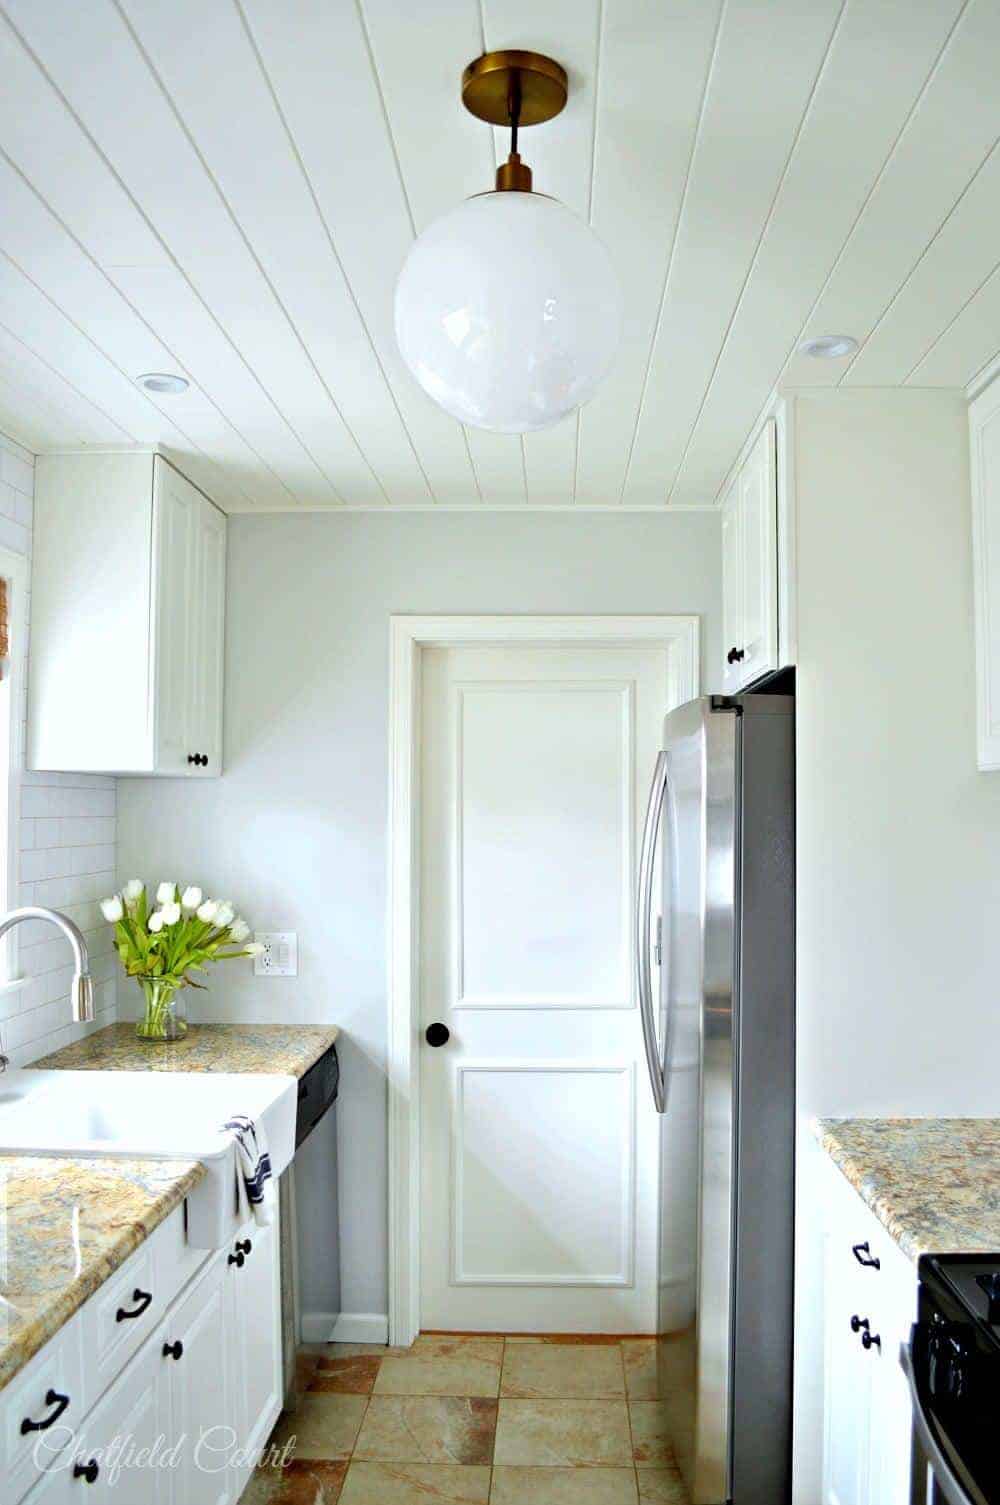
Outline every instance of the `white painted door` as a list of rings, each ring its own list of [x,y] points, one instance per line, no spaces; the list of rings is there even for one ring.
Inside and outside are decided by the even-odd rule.
[[[743,627],[743,566],[740,521],[740,478],[737,474],[724,499],[721,511],[722,539],[722,585],[724,662],[722,686],[724,693],[735,693],[742,685]]]
[[[278,1415],[281,1403],[280,1298],[278,1279],[278,1251],[274,1225],[259,1227],[251,1221],[240,1231],[234,1247],[244,1255],[244,1264],[227,1265],[227,1326],[231,1337],[234,1375],[238,1377],[236,1388],[236,1428],[240,1448],[252,1455],[263,1447]]]
[[[81,1436],[71,1442],[73,1463],[66,1473],[75,1486],[75,1498],[83,1505],[138,1505],[169,1505],[172,1492],[169,1470],[142,1465],[143,1451],[148,1456],[168,1428],[169,1360],[162,1355],[162,1335],[153,1336],[132,1360],[81,1427]],[[77,1468],[92,1473],[74,1473]]]
[[[631,923],[640,814],[666,708],[667,654],[657,647],[432,648],[423,655],[421,945],[421,1326],[425,1329],[563,1332],[655,1332],[658,1124],[647,1079],[633,979]],[[433,1049],[423,1033],[436,1022],[451,1031],[447,1044]]]
[[[159,772],[187,772],[189,703],[189,663],[193,646],[192,613],[196,514],[201,498],[195,488],[157,456],[154,473],[156,503],[154,517],[155,540],[154,588],[156,608],[155,669],[151,690],[155,695],[156,765]]]
[[[243,1382],[233,1367],[234,1341],[227,1319],[226,1285],[228,1250],[217,1254],[163,1326],[167,1343],[181,1342],[181,1359],[169,1362],[171,1426],[167,1446],[184,1438],[174,1479],[174,1505],[229,1505],[236,1489],[230,1463],[233,1444],[239,1445],[236,1410],[233,1402],[234,1386]]]
[[[205,776],[219,775],[221,768],[221,738],[226,550],[226,519],[207,499],[197,496],[192,519],[191,581],[190,588],[191,644],[186,695],[187,750],[208,761],[195,766],[195,772]]]
[[[749,684],[778,666],[777,594],[777,502],[776,479],[776,427],[773,419],[768,421],[740,471],[739,482],[740,541],[742,560],[742,584],[741,595],[742,629],[739,647],[745,656],[738,663],[741,684]]]

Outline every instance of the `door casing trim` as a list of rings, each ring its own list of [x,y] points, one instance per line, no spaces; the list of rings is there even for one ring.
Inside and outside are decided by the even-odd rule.
[[[418,1038],[420,1015],[419,972],[420,914],[420,711],[423,650],[443,646],[616,646],[639,645],[661,647],[667,652],[668,678],[665,712],[698,694],[700,673],[700,620],[697,615],[434,616],[393,615],[390,619],[390,662],[387,940],[388,982],[387,1079],[388,1098],[388,1270],[389,1344],[408,1347],[420,1330],[420,1115]]]

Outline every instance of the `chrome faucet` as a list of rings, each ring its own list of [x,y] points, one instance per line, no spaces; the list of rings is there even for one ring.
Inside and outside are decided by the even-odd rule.
[[[88,1022],[94,1019],[94,1006],[93,983],[89,968],[89,955],[85,937],[77,925],[66,916],[54,910],[37,906],[27,906],[9,912],[0,919],[0,938],[21,922],[33,919],[52,923],[64,934],[72,949],[74,961],[74,975],[71,987],[72,1015],[74,1022]]]

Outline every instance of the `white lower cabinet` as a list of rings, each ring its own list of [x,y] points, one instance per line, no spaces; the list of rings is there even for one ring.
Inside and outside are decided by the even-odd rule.
[[[826,1199],[825,1260],[825,1328],[823,1505],[911,1505],[912,1433],[908,1387],[898,1357],[917,1313],[917,1271],[839,1172],[831,1168]]]
[[[252,1470],[252,1461],[267,1440],[281,1406],[282,1390],[281,1340],[280,1325],[271,1319],[273,1313],[280,1310],[280,1296],[276,1226],[247,1226],[236,1240],[236,1253],[244,1256],[244,1264],[228,1265],[227,1326],[232,1335],[230,1350],[239,1384],[234,1385],[235,1427],[245,1459],[237,1472],[244,1483]]]
[[[176,1449],[176,1466],[172,1468],[174,1505],[226,1505],[234,1498],[231,1459],[239,1438],[233,1394],[237,1335],[227,1321],[227,1251],[214,1255],[204,1275],[182,1299],[164,1325],[163,1362],[170,1372],[169,1407],[165,1429],[168,1446]]]
[[[183,1247],[183,1208],[179,1209],[126,1264],[116,1282],[129,1293],[138,1273],[165,1295],[165,1315],[104,1385],[106,1356],[92,1347],[83,1354],[83,1378],[74,1380],[73,1391],[88,1396],[89,1412],[71,1428],[51,1433],[50,1453],[35,1467],[6,1475],[3,1505],[190,1505],[236,1505],[281,1409],[281,1338],[277,1227],[244,1226],[232,1245],[215,1253],[181,1286],[174,1277],[169,1253]],[[65,1365],[61,1356],[79,1335],[93,1332],[100,1290],[51,1344],[60,1378]],[[37,1378],[26,1369],[30,1394],[49,1379],[43,1352],[32,1362]],[[0,1394],[0,1409],[9,1396]]]

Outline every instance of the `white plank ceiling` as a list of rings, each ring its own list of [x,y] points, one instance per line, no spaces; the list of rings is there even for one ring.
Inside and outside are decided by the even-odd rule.
[[[0,428],[34,450],[160,444],[229,511],[348,507],[713,507],[728,472],[777,386],[970,386],[1000,352],[1000,4],[991,0],[504,0],[0,0]],[[487,186],[507,143],[462,111],[457,87],[463,65],[483,50],[511,45],[552,53],[569,67],[572,96],[563,117],[522,137],[537,185],[585,216],[608,245],[626,291],[626,336],[613,376],[577,418],[523,440],[462,428],[427,400],[401,364],[391,330],[394,280],[414,236],[436,216]],[[850,332],[862,342],[855,358],[823,363],[796,354],[805,335]],[[134,384],[148,370],[179,371],[192,383],[181,397],[152,397]]]

